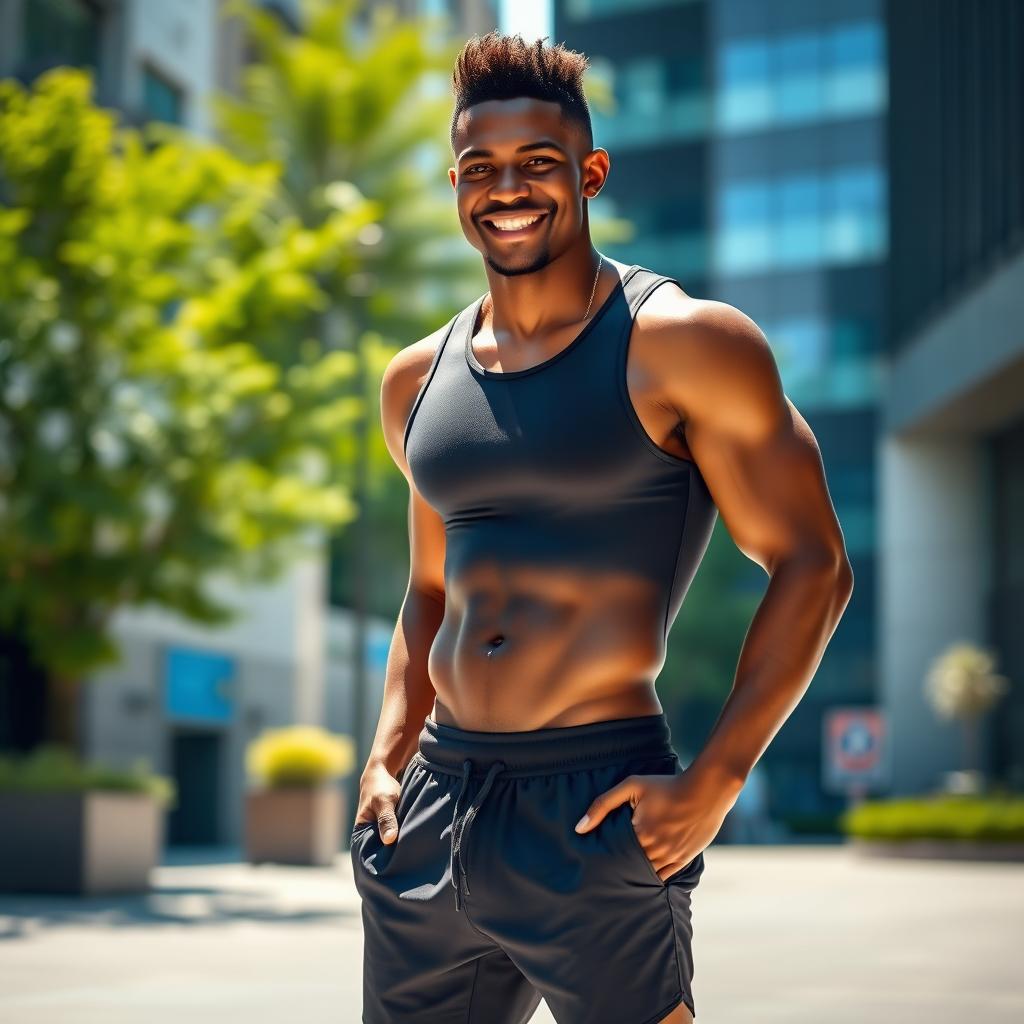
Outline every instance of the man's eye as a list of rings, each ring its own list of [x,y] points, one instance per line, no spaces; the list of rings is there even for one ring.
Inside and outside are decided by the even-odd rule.
[[[485,169],[490,165],[473,165],[464,169],[463,173],[468,175],[480,170]],[[547,157],[534,157],[527,161],[528,164],[536,161],[540,161],[550,163],[554,163],[555,161]]]

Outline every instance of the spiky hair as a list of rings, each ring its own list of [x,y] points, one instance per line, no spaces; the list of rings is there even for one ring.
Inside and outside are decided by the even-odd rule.
[[[528,44],[519,33],[511,35],[491,31],[483,36],[475,35],[468,40],[456,58],[452,79],[455,101],[450,134],[453,149],[458,118],[467,107],[489,100],[528,97],[555,102],[561,105],[563,120],[575,123],[583,132],[589,146],[593,149],[593,137],[590,113],[583,87],[583,77],[590,63],[584,54],[565,48],[561,42],[553,46],[545,43],[547,36]]]

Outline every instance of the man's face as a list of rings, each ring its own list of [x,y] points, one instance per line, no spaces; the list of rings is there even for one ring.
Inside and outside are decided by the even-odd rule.
[[[597,193],[608,174],[608,153],[601,148],[590,150],[581,130],[562,121],[560,105],[553,102],[524,97],[514,99],[486,101],[468,108],[460,115],[454,141],[455,166],[448,171],[455,192],[459,217],[465,236],[497,273],[510,276],[538,271],[576,242],[587,224],[585,198]],[[528,219],[540,215],[532,224],[521,226],[509,217]]]

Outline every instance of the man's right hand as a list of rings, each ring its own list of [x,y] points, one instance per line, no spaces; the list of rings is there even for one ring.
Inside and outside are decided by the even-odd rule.
[[[361,824],[369,823],[373,819],[377,819],[381,840],[389,845],[397,839],[398,833],[397,813],[395,809],[401,793],[401,782],[382,766],[365,769],[360,781],[359,801],[353,831]]]

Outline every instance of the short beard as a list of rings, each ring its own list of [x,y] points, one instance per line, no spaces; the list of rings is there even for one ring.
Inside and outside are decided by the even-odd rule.
[[[511,267],[498,264],[489,254],[484,257],[488,265],[498,274],[508,277],[518,276],[538,272],[551,263],[551,256],[549,247],[545,245],[534,260],[521,267]]]

